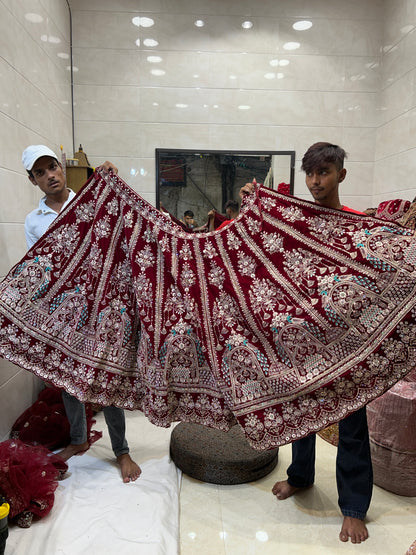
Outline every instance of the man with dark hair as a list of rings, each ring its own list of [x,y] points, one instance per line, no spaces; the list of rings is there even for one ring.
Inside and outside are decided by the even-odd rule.
[[[231,199],[226,202],[226,203],[224,207],[225,213],[228,219],[230,220],[234,219],[238,216],[239,212],[239,203],[236,201]]]
[[[192,210],[187,210],[184,212],[184,216],[182,220],[179,220],[186,225],[187,229],[192,230],[197,227],[197,225],[194,219],[194,214]]]
[[[344,543],[350,538],[352,543],[360,543],[368,538],[368,532],[364,520],[371,501],[373,480],[372,466],[365,406],[339,422],[339,438],[336,465],[336,475],[340,509],[344,517],[339,537]],[[316,203],[323,206],[349,212],[360,213],[343,205],[339,198],[339,185],[345,178],[347,172],[344,167],[345,151],[341,147],[329,143],[319,142],[311,146],[305,154],[302,161],[302,169],[306,175],[306,184]],[[288,480],[276,482],[272,490],[279,500],[286,499],[301,490],[313,485],[315,474],[315,450],[316,436],[313,434],[292,443],[292,462],[287,471]]]
[[[28,250],[30,249],[47,230],[50,225],[75,196],[75,192],[67,187],[65,175],[62,166],[54,152],[45,145],[31,145],[23,151],[22,162],[28,174],[29,179],[34,186],[38,186],[44,194],[40,201],[39,206],[27,215],[25,222],[25,232]],[[118,407],[110,406],[103,409],[104,415],[108,428],[112,447],[121,471],[123,482],[135,481],[140,476],[141,468],[130,458],[128,445],[125,435],[125,418],[124,411]],[[59,454],[65,461],[75,454],[80,454],[90,448],[87,436],[87,423],[84,403],[63,390],[62,397],[66,412],[70,425],[71,444],[66,447]],[[109,162],[105,162],[100,168],[117,173],[117,168]]]

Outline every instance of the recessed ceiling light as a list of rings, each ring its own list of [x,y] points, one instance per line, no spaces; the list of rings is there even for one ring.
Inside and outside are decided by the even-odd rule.
[[[135,42],[136,46],[140,47],[141,42],[140,39],[137,39]]]
[[[69,57],[70,57],[68,53],[63,52],[59,52],[58,54],[57,52],[57,56],[60,58],[65,59],[69,59]]]
[[[277,67],[279,64],[279,60],[277,59],[273,59],[269,61],[269,65],[271,65],[273,67]]]
[[[133,18],[132,19],[132,23],[137,26],[140,27],[150,27],[154,25],[154,20],[148,17],[141,17],[137,16]]]
[[[157,76],[161,76],[165,75],[166,72],[164,70],[160,69],[152,69],[151,72],[151,74]]]
[[[271,72],[264,74],[264,78],[270,80],[275,79],[276,76],[275,73]]]
[[[199,19],[195,21],[194,24],[197,27],[203,27],[205,24],[206,23],[202,20]]]
[[[25,19],[30,22],[35,23],[40,23],[43,21],[43,17],[39,14],[35,13],[26,13],[25,15]]]
[[[289,60],[285,59],[283,59],[279,61],[279,66],[282,67],[289,65]]]
[[[180,103],[178,103],[174,105],[178,108],[187,108],[188,106],[188,104]]]
[[[239,104],[238,109],[243,110],[247,110],[251,109],[251,106],[247,105],[240,105]]]
[[[247,29],[249,29],[253,27],[253,23],[250,21],[244,21],[242,24],[242,28]]]
[[[293,24],[293,29],[302,31],[303,30],[307,30],[311,28],[312,26],[312,22],[308,20],[301,20],[303,21],[298,21]]]
[[[154,39],[150,38],[146,38],[145,40],[144,38],[143,44],[148,47],[154,47],[159,45],[158,41]]]
[[[148,56],[147,59],[148,62],[151,63],[158,63],[162,62],[162,57],[158,56]]]
[[[298,42],[288,42],[283,45],[283,49],[288,50],[294,50],[300,47],[300,43]]]

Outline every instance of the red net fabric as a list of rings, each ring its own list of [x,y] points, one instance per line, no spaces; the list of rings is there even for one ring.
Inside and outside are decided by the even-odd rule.
[[[28,254],[12,269],[0,285],[0,355],[85,401],[142,410],[155,425],[167,426],[174,421],[190,421],[225,430],[237,419],[252,447],[265,450],[287,443],[328,426],[379,396],[415,366],[416,243],[412,231],[368,217],[324,208],[262,187],[248,198],[239,216],[223,230],[190,235],[142,199],[118,177],[95,175]]]
[[[57,481],[67,470],[67,464],[59,457],[41,446],[27,446],[19,440],[8,440],[0,444],[0,492],[6,499],[10,506],[9,518],[22,527],[29,527],[34,516],[39,518],[46,516],[52,508],[54,503],[54,493],[58,485]]]

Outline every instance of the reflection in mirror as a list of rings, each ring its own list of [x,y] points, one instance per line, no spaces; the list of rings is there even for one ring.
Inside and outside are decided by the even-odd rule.
[[[166,211],[179,220],[185,221],[184,215],[188,210],[194,215],[187,218],[191,226],[201,227],[205,225],[208,213],[213,210],[219,214],[225,214],[225,205],[229,200],[240,201],[239,194],[240,188],[254,179],[268,187],[287,193],[293,194],[294,182],[295,151],[270,151],[266,152],[250,151],[213,151],[162,149],[156,149],[156,206]]]

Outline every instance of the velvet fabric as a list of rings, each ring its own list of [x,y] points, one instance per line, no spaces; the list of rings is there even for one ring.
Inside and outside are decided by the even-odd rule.
[[[142,410],[154,425],[168,426],[175,421],[196,422],[226,431],[237,420],[250,444],[256,449],[270,449],[305,436],[338,421],[380,395],[415,367],[416,242],[412,231],[369,217],[332,210],[261,187],[245,200],[239,216],[223,230],[190,235],[141,198],[117,176],[96,174],[41,238],[0,284],[0,355],[71,393],[82,401]]]
[[[70,425],[66,413],[62,398],[62,390],[52,386],[46,388],[41,391],[36,401],[17,418],[12,427],[10,435],[11,439],[19,439],[24,443],[30,445],[41,445],[52,451],[61,448],[65,447],[71,442],[70,431]],[[87,422],[87,438],[89,446],[102,437],[102,432],[91,430],[96,421],[93,417],[93,409],[88,402],[85,406]]]
[[[411,202],[407,200],[399,199],[393,199],[395,200],[384,201],[379,204],[376,211],[375,216],[381,219],[388,221],[400,222],[400,219],[404,216],[411,206]]]

